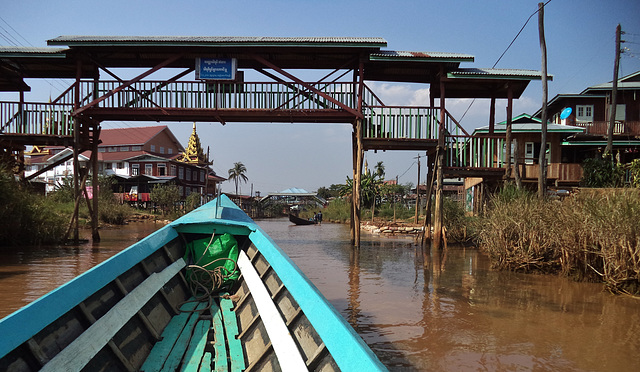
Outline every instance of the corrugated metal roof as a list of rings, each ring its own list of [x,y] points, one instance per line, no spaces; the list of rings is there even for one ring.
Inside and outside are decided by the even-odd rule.
[[[332,46],[386,47],[387,43],[385,39],[374,37],[252,37],[230,36],[89,36],[61,36],[47,41],[49,45],[85,46],[90,45],[156,45],[163,46],[193,45],[204,46],[208,45],[225,46],[235,46],[258,45],[264,46],[273,45],[293,45],[297,46],[312,45],[321,46],[325,45]]]
[[[19,56],[37,57],[37,55],[42,55],[46,57],[51,57],[57,55],[60,57],[65,57],[64,52],[68,51],[68,48],[37,47],[4,46],[0,46],[0,56],[5,57],[21,57]]]
[[[622,90],[629,89],[640,89],[640,70],[625,76],[618,79],[618,83],[617,88]],[[587,92],[592,91],[612,90],[613,86],[613,82],[609,80],[609,82],[592,86],[587,88],[582,92],[583,94]]]
[[[440,61],[456,61],[460,62],[465,61],[471,62],[474,60],[474,56],[466,54],[439,52],[423,52],[401,51],[378,51],[370,54],[370,61],[383,60],[420,60],[431,61],[435,60]]]
[[[494,79],[507,78],[511,79],[516,78],[521,78],[529,80],[536,79],[541,79],[542,72],[534,70],[512,69],[482,68],[461,68],[456,70],[452,71],[447,74],[449,78],[489,78]],[[549,80],[552,80],[553,76],[551,75],[547,75]]]

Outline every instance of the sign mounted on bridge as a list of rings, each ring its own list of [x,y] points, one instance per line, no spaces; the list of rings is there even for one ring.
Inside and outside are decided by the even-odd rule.
[[[207,80],[235,80],[237,65],[237,60],[234,58],[196,58],[196,70],[195,68],[196,79]]]

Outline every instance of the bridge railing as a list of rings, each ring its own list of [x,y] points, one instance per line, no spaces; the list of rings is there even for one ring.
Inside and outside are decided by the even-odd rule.
[[[314,93],[302,84],[291,82],[258,82],[224,83],[193,81],[145,81],[137,82],[126,88],[119,90],[114,94],[99,103],[97,107],[160,108],[219,109],[254,109],[287,110],[291,109],[302,110],[340,109],[340,106],[326,98]],[[314,87],[346,106],[356,107],[355,83],[313,83]],[[119,81],[98,81],[96,89],[97,98],[121,86]],[[81,84],[82,96],[88,96],[94,89],[94,82],[87,81]]]
[[[0,102],[0,134],[38,135],[73,136],[73,119],[71,113],[74,105],[67,103],[35,103],[25,102],[21,104],[16,102]]]
[[[504,137],[496,136],[479,136],[457,135],[451,135],[446,137],[445,167],[476,168],[499,168],[504,166],[506,158],[505,151],[505,146],[506,142]]]
[[[402,106],[367,106],[364,111],[365,118],[364,127],[364,137],[371,138],[412,139],[430,139],[434,140],[438,138],[440,107]],[[461,135],[462,130],[454,119],[446,111],[444,124],[446,133],[457,135]]]

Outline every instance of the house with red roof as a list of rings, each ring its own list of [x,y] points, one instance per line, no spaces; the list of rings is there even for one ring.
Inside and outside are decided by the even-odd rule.
[[[113,191],[124,201],[148,202],[151,189],[158,184],[174,184],[179,187],[181,195],[185,199],[190,193],[198,193],[202,195],[215,195],[216,185],[226,179],[216,175],[210,166],[211,162],[204,155],[194,125],[187,149],[182,146],[167,126],[132,127],[102,130],[100,136],[101,143],[98,147],[98,165],[100,174],[114,177],[116,181]],[[49,147],[43,148],[35,147],[26,155],[30,156],[26,172],[27,176],[47,167],[51,168],[37,178],[47,184],[47,192],[51,191],[66,178],[72,177],[73,172],[72,149],[63,147]],[[80,166],[89,168],[90,150],[79,155]],[[56,163],[61,163],[52,167]]]

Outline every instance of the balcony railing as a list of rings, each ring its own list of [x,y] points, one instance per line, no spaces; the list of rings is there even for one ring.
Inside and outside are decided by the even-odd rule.
[[[614,129],[613,131],[614,135],[621,135],[640,136],[640,121],[617,121],[614,125]],[[594,122],[577,122],[573,125],[580,127],[585,128],[585,134],[602,135],[607,135],[609,126],[609,121],[596,121]]]

